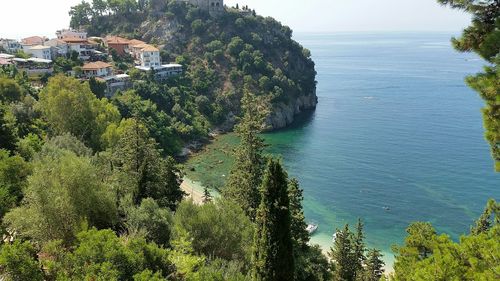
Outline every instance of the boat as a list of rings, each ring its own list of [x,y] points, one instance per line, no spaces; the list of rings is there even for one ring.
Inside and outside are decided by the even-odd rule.
[[[318,228],[319,227],[318,224],[312,223],[310,223],[306,228],[306,230],[309,234],[313,234]]]

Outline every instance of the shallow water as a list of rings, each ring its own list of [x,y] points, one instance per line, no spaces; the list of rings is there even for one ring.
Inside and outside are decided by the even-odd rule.
[[[441,232],[446,232],[456,239],[468,230],[473,221],[481,212],[488,198],[500,199],[500,174],[494,173],[488,145],[484,139],[480,108],[484,104],[477,95],[464,84],[464,77],[481,70],[484,63],[473,54],[456,53],[450,45],[449,38],[455,34],[417,34],[380,34],[298,34],[295,39],[311,50],[317,71],[319,104],[315,112],[303,115],[292,128],[265,135],[272,152],[282,155],[290,175],[299,179],[305,191],[305,211],[308,220],[318,222],[320,226],[312,241],[326,248],[331,245],[331,236],[335,228],[340,228],[346,223],[354,225],[358,217],[364,219],[368,245],[384,250],[388,264],[393,260],[389,253],[391,245],[403,242],[407,225],[414,221],[429,221]]]

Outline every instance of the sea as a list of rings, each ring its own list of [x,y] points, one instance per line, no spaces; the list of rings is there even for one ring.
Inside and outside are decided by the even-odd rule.
[[[459,53],[452,48],[450,40],[460,32],[424,33],[368,33],[296,34],[294,39],[310,50],[316,64],[318,105],[316,111],[302,114],[290,128],[265,135],[270,151],[281,156],[290,176],[298,178],[304,191],[304,205],[307,221],[316,223],[320,226],[311,241],[320,245],[326,250],[332,246],[332,234],[348,223],[353,229],[359,217],[364,222],[367,247],[382,249],[389,268],[395,260],[390,247],[403,243],[408,225],[417,221],[431,222],[439,233],[445,233],[455,240],[468,232],[475,219],[480,215],[489,197],[500,200],[500,173],[495,173],[489,147],[484,138],[481,110],[483,102],[475,92],[466,86],[464,78],[480,71],[486,63],[473,53]]]

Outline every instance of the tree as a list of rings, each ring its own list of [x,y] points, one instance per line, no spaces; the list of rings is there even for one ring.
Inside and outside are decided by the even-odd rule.
[[[294,241],[294,249],[298,250],[298,249],[302,248],[307,247],[310,237],[310,236],[306,229],[307,228],[307,224],[305,220],[305,217],[302,206],[303,196],[303,190],[299,186],[299,182],[295,179],[291,179],[288,184],[288,190],[290,201],[291,225],[291,229],[292,237]]]
[[[88,146],[97,151],[101,150],[101,136],[109,125],[119,121],[120,115],[117,108],[112,105],[105,99],[97,99],[90,89],[88,83],[82,83],[77,79],[61,75],[57,75],[49,80],[48,84],[40,94],[39,106],[42,113],[42,117],[46,120],[50,127],[52,135],[57,135],[65,133],[70,133],[82,141]]]
[[[152,198],[163,208],[169,208],[174,211],[178,204],[183,199],[185,193],[180,189],[181,178],[181,174],[177,167],[174,159],[170,157],[164,159],[161,155],[161,150],[158,149],[155,140],[150,137],[147,128],[140,122],[134,119],[126,119],[121,122],[119,127],[107,132],[104,136],[112,144],[116,141],[116,145],[112,145],[110,151],[111,155],[110,161],[116,172],[118,172],[122,181],[121,185],[131,190],[122,190],[120,197],[131,195],[135,205],[138,205],[144,198]]]
[[[334,280],[339,281],[354,281],[356,277],[356,274],[358,262],[353,243],[353,234],[350,230],[347,223],[341,231],[337,229],[334,244],[329,254],[332,261],[333,270],[334,274]]]
[[[396,257],[393,280],[397,281],[416,280],[495,280],[499,278],[498,269],[498,253],[500,253],[500,222],[497,211],[496,217],[491,226],[483,232],[461,237],[458,243],[452,241],[450,237],[444,234],[438,236],[432,227],[429,223],[416,223],[411,225],[408,230],[408,235],[403,246],[395,248]]]
[[[375,249],[372,249],[368,251],[367,255],[365,272],[364,281],[379,281],[382,276],[384,272],[384,267],[385,263],[382,259],[382,255],[379,250]]]
[[[191,241],[193,249],[195,253],[227,260],[236,260],[247,264],[250,259],[250,249],[253,231],[252,224],[241,208],[233,202],[224,200],[204,204],[199,206],[189,201],[183,201],[179,206],[174,216],[174,238],[178,241],[184,239]]]
[[[33,164],[33,174],[29,176],[27,185],[24,191],[24,198],[20,207],[14,209],[6,215],[4,220],[8,227],[18,232],[21,237],[29,237],[38,242],[45,242],[56,239],[61,239],[68,246],[73,240],[76,233],[87,225],[101,228],[112,227],[116,222],[116,208],[112,199],[111,189],[102,182],[98,175],[98,170],[92,165],[90,157],[77,157],[73,152],[67,150],[49,149],[46,155],[42,155]]]
[[[237,134],[240,138],[240,144],[235,151],[235,162],[232,168],[224,189],[224,196],[238,203],[245,211],[249,217],[253,220],[260,201],[258,188],[261,182],[264,159],[262,155],[264,147],[264,140],[258,135],[262,130],[263,124],[268,112],[267,104],[262,100],[247,92],[242,100],[242,107],[244,114],[236,129]]]
[[[0,104],[0,149],[6,149],[10,151],[14,151],[16,147],[17,135],[17,129],[15,125],[16,121],[9,108],[9,107],[1,103]]]
[[[127,213],[126,220],[127,218],[126,225],[129,233],[143,233],[146,239],[160,245],[167,247],[169,244],[171,233],[172,216],[170,210],[168,209],[161,208],[156,201],[150,198],[142,199],[140,206],[131,208]]]
[[[288,185],[287,174],[283,169],[279,161],[273,159],[269,159],[265,172],[261,188],[261,202],[256,215],[256,228],[254,236],[254,243],[252,261],[253,279],[260,281],[269,281],[274,280],[279,281],[294,280],[294,275],[295,269],[291,223],[290,204],[288,192]]]
[[[500,2],[497,0],[473,1],[453,0],[436,0],[441,4],[472,14],[472,24],[463,31],[461,38],[453,38],[452,43],[457,50],[464,52],[468,52],[473,51],[492,64],[494,65],[485,67],[485,71],[474,76],[469,76],[466,80],[470,87],[477,91],[487,104],[483,110],[484,126],[486,130],[485,136],[491,146],[492,155],[496,163],[496,170],[500,172],[500,85],[499,81],[500,73]]]
[[[125,237],[119,237],[110,229],[103,230],[91,229],[90,230],[78,233],[77,238],[73,247],[66,249],[62,248],[59,241],[53,241],[45,245],[43,250],[46,254],[40,258],[42,263],[47,270],[47,275],[52,276],[52,280],[133,280],[134,276],[141,276],[146,269],[159,274],[156,276],[165,278],[174,272],[174,268],[169,258],[169,254],[168,250],[159,247],[153,243],[147,243],[143,238]]]
[[[475,223],[475,226],[471,228],[471,233],[472,235],[476,235],[487,232],[495,222],[491,222],[491,215],[495,215],[494,219],[498,224],[498,220],[500,220],[500,203],[496,203],[495,199],[490,199],[487,204],[486,208],[482,214]]]
[[[3,245],[0,249],[0,265],[2,276],[7,280],[32,281],[45,280],[41,268],[41,267],[36,258],[36,252],[33,246],[28,242],[21,242],[16,240],[13,244],[9,244]]]
[[[363,272],[363,265],[365,261],[365,249],[366,251],[364,240],[363,227],[364,227],[363,223],[361,219],[358,219],[358,221],[356,227],[356,233],[353,238],[353,244],[355,259],[355,266],[356,276],[361,276]]]
[[[22,91],[21,87],[17,84],[15,80],[0,77],[0,102],[5,103],[9,103],[20,100],[22,95]]]
[[[72,7],[71,8],[69,14],[71,16],[70,27],[77,29],[91,24],[90,19],[92,12],[92,8],[90,4],[84,1],[81,2],[81,3]]]
[[[97,81],[94,77],[91,77],[89,80],[89,85],[90,89],[95,96],[99,99],[104,98],[106,93],[107,87],[106,83],[104,82]]]
[[[23,190],[26,185],[26,180],[31,171],[29,164],[24,161],[20,156],[9,156],[9,153],[5,150],[0,150],[0,221],[8,210],[18,205],[23,197]]]

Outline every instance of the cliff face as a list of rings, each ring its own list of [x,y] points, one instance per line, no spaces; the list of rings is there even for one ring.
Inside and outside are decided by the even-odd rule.
[[[315,109],[318,102],[318,100],[315,90],[314,93],[307,95],[302,95],[298,97],[292,102],[288,104],[282,103],[277,104],[273,106],[273,109],[270,115],[266,121],[266,127],[270,130],[275,130],[285,128],[293,122],[296,115],[306,111],[313,110]]]

